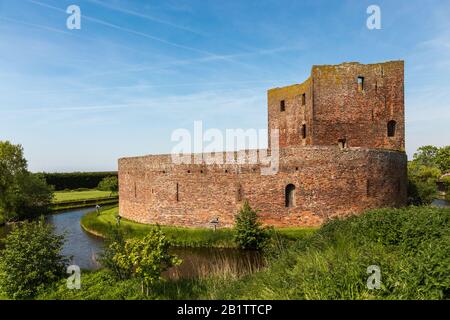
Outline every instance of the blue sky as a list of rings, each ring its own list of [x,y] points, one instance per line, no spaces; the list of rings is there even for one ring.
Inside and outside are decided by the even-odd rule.
[[[407,153],[410,157],[419,145],[449,145],[450,138],[450,1],[398,0],[394,1],[248,0],[139,1],[73,0],[0,0],[0,139],[23,144],[31,171],[116,170],[118,157],[157,153],[169,153],[174,144],[169,138],[176,128],[192,129],[194,120],[202,120],[205,128],[267,128],[266,92],[268,88],[302,82],[307,78],[313,64],[330,64],[352,61],[367,63],[401,59],[405,60]],[[382,30],[369,30],[366,26],[366,8],[372,4],[380,5],[382,17]],[[81,30],[66,29],[67,8],[71,3],[81,7]]]

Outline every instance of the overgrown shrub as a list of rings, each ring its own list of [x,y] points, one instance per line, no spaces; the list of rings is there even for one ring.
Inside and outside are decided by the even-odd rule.
[[[24,222],[13,228],[4,241],[6,246],[0,253],[0,291],[4,292],[9,298],[19,299],[30,298],[45,287],[58,280],[63,276],[68,259],[61,254],[61,250],[64,242],[64,236],[54,234],[51,226],[45,223],[42,218],[38,221],[32,222]]]
[[[263,227],[259,221],[258,215],[257,211],[252,209],[247,201],[245,201],[242,208],[239,213],[235,217],[235,241],[240,248],[245,249],[250,249],[257,250],[265,248],[267,244],[270,237],[269,230]]]

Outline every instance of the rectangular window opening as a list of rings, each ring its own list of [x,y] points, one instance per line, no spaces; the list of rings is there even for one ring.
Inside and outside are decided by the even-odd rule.
[[[364,77],[360,76],[357,79],[358,87],[358,91],[363,91],[364,89]]]
[[[280,103],[280,111],[283,112],[285,111],[285,100],[281,100]]]

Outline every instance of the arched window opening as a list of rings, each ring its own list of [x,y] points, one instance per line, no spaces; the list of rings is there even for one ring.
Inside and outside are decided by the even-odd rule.
[[[388,137],[394,137],[396,132],[396,121],[392,120],[388,122],[387,127],[387,133]]]
[[[288,184],[285,189],[285,207],[289,208],[291,207],[295,207],[295,185],[291,184]]]

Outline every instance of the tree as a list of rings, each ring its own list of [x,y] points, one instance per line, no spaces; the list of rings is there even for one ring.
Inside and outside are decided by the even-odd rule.
[[[114,176],[109,176],[111,177],[106,177],[100,181],[100,182],[98,185],[98,189],[104,191],[110,191],[112,196],[112,193],[118,192],[118,178]]]
[[[436,167],[430,167],[411,161],[413,162],[408,163],[408,191],[409,203],[414,205],[418,205],[429,204],[436,198],[437,194],[437,182],[441,175],[441,171]]]
[[[444,174],[450,170],[450,146],[445,146],[440,148],[433,146],[428,145],[418,148],[417,152],[413,155],[413,162],[422,165],[429,167],[436,167],[440,169]]]
[[[446,195],[446,198],[449,202],[450,200],[450,176],[447,175],[441,179],[442,184],[443,183]]]
[[[108,255],[103,257],[103,263],[107,258],[106,265],[113,271],[116,276],[123,279],[131,275],[141,280],[142,288],[142,292],[148,295],[149,289],[156,281],[160,280],[162,273],[171,267],[180,264],[181,260],[169,253],[170,242],[159,227],[150,230],[150,231],[143,239],[131,239],[124,241],[122,235],[116,233],[117,240],[111,242],[107,250]]]
[[[414,162],[421,165],[431,167],[437,166],[436,158],[439,150],[439,148],[434,146],[428,145],[427,146],[423,146],[417,149],[417,151],[413,156],[413,162]]]
[[[64,236],[54,234],[52,226],[46,224],[42,217],[39,221],[29,222],[24,222],[19,225],[15,226],[5,239],[5,247],[0,253],[0,287],[10,298],[17,299],[31,298],[39,291],[48,285],[60,279],[64,274],[66,265],[69,261],[61,253],[64,242]]]
[[[444,146],[446,147],[439,148],[439,149],[436,156],[436,162],[438,166],[443,173],[447,173],[450,172],[450,146]]]
[[[153,285],[156,281],[160,280],[161,274],[172,266],[179,265],[182,261],[175,256],[170,254],[169,251],[170,243],[160,228],[154,228],[141,240],[133,240],[129,242],[129,257],[134,268],[134,274],[141,280],[142,286],[142,291],[146,290],[147,296],[148,294],[149,286]]]
[[[7,220],[15,220],[28,217],[39,216],[47,211],[52,199],[52,188],[49,187],[41,175],[33,174],[27,170],[27,162],[23,154],[23,148],[19,145],[14,145],[7,141],[4,142],[0,141],[0,215],[4,216]]]
[[[243,249],[251,249],[256,250],[263,249],[267,244],[270,237],[268,230],[262,226],[258,219],[258,213],[250,207],[249,203],[245,201],[242,208],[239,213],[235,217],[235,229],[236,233],[235,238],[235,242]]]

